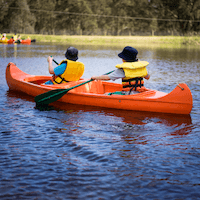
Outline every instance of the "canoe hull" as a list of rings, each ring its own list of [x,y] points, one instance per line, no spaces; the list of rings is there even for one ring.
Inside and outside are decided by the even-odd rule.
[[[86,84],[69,91],[69,92],[60,99],[58,101],[66,103],[94,106],[111,108],[127,110],[144,111],[165,113],[184,114],[188,114],[191,112],[193,103],[192,96],[191,92],[187,85],[183,83],[179,84],[172,92],[168,93],[142,88],[140,93],[132,95],[105,95],[105,93],[110,92],[120,91],[122,88],[121,84],[107,82],[97,81],[93,81]],[[40,84],[52,78],[49,76],[36,76],[27,74],[22,71],[13,63],[8,63],[6,71],[6,79],[10,90],[20,91],[25,93],[34,97],[40,94],[47,92],[51,90],[60,88],[65,89],[79,84],[87,80],[82,80],[75,82],[71,82],[68,84],[54,85],[52,86]]]
[[[8,43],[8,40],[0,40],[0,43]]]
[[[121,98],[118,95],[114,98],[110,98],[106,96],[98,95],[100,96],[94,95],[88,95],[73,93],[68,93],[68,94],[61,98],[60,101],[67,103],[85,105],[103,107],[118,109],[129,110],[141,111],[156,112],[165,113],[184,114],[188,114],[190,113],[192,108],[192,104],[183,103],[179,102],[175,102],[173,103],[170,101],[162,99],[158,100],[154,99],[136,99],[138,98],[133,99],[129,99]]]
[[[0,40],[0,43],[11,44],[15,43],[16,45],[17,43],[16,41],[16,43],[12,40]],[[22,44],[31,44],[31,39],[24,39],[26,40],[22,40],[19,44],[21,43]]]
[[[21,43],[24,44],[31,44],[31,39],[24,39],[26,40],[22,40]]]

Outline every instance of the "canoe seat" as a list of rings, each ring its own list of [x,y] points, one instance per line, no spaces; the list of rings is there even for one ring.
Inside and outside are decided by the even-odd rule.
[[[101,81],[94,81],[92,82],[91,82],[81,86],[74,89],[73,90],[74,92],[85,93],[89,93],[102,94],[104,93],[104,89],[103,85]]]
[[[35,84],[40,85],[44,83],[49,80],[49,77],[42,77],[44,76],[40,77],[36,77],[35,76],[31,77],[28,77],[23,80],[26,82],[32,83]]]

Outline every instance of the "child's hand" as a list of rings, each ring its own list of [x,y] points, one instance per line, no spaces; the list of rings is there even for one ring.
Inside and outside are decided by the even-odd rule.
[[[47,59],[47,62],[52,62],[53,61],[53,57],[49,56]]]
[[[150,75],[148,73],[144,78],[148,80],[149,78],[150,80]]]

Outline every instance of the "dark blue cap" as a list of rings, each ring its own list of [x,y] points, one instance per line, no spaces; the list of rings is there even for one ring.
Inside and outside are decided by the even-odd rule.
[[[126,61],[134,61],[132,62],[137,61],[136,57],[137,58],[138,51],[134,48],[129,46],[126,46],[121,53],[118,54],[118,56]]]
[[[78,59],[78,50],[74,47],[69,47],[66,52],[65,55],[66,58],[70,60],[75,61]]]

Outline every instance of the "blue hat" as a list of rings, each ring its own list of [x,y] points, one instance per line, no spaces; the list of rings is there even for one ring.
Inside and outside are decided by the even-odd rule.
[[[69,47],[66,52],[65,55],[66,58],[70,60],[75,61],[78,59],[78,50],[77,49],[73,47]]]
[[[121,53],[118,54],[118,56],[126,61],[135,61],[138,59],[136,59],[138,52],[135,48],[128,46],[126,46]]]

